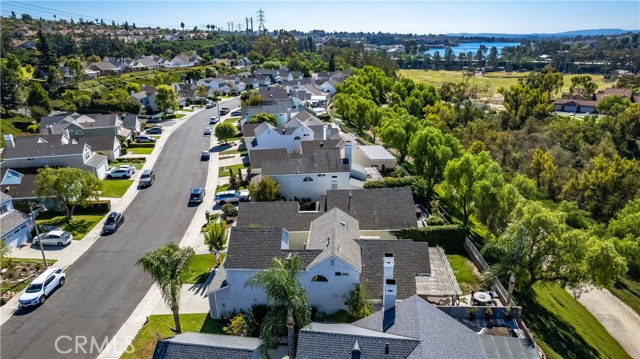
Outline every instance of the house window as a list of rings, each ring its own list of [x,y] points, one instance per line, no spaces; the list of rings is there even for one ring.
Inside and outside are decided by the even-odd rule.
[[[313,178],[307,176],[307,178],[306,176],[303,180],[303,182],[305,182],[313,181]]]
[[[309,136],[309,134],[305,134],[302,136]]]
[[[310,280],[313,282],[328,282],[328,280],[325,276],[321,275],[316,275]]]
[[[325,174],[319,174],[316,176],[321,177],[323,177],[327,175]]]
[[[6,202],[5,204],[0,205],[0,214],[6,213],[9,212],[9,207]]]
[[[301,138],[299,136],[295,136],[294,139],[295,140],[300,140]]]
[[[337,179],[338,177],[339,176],[335,175],[331,177],[334,179]]]
[[[335,272],[335,276],[349,276],[349,273],[345,272]]]

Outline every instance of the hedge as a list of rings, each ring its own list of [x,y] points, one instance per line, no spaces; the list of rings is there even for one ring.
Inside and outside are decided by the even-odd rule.
[[[394,177],[387,177],[382,180],[374,181],[368,181],[364,183],[364,188],[400,188],[404,187],[411,188],[413,183],[413,178],[409,177],[398,178]]]
[[[413,241],[428,242],[430,246],[440,246],[444,248],[446,253],[455,254],[461,254],[466,255],[466,250],[464,249],[465,231],[461,225],[445,225],[441,226],[432,226],[420,228],[411,228],[403,229],[394,233],[398,238],[405,239],[412,239]]]

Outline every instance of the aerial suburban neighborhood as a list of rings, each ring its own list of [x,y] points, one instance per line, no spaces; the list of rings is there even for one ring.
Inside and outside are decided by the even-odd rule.
[[[259,10],[244,2],[46,2],[2,1],[1,27],[0,261],[1,267],[0,358],[319,358],[514,358],[640,358],[640,83],[640,3],[590,3],[581,18],[555,23],[545,19],[556,3],[501,2],[522,23],[505,22],[484,2],[333,2],[323,9],[304,2],[265,2]],[[417,14],[436,14],[428,22]],[[458,14],[462,3],[471,11]]]

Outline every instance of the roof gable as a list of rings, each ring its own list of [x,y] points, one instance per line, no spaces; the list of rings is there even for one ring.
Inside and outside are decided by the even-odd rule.
[[[333,255],[339,258],[359,272],[362,270],[362,265],[359,246],[356,240],[359,236],[359,226],[358,221],[354,219],[340,209],[334,208],[311,222],[310,230],[307,245],[307,249],[323,251],[308,266],[312,266]]]

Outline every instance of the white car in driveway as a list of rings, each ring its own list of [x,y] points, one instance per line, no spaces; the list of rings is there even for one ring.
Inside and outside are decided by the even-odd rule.
[[[131,173],[129,174],[134,174],[136,171],[135,167],[131,165],[121,165],[117,167],[119,168],[117,169],[124,169],[129,171]]]
[[[130,178],[132,174],[130,170],[128,169],[121,168],[117,167],[119,168],[114,168],[107,172],[106,176],[108,179],[117,178],[123,178],[128,179]]]
[[[65,281],[66,275],[62,269],[51,267],[46,270],[34,280],[31,283],[23,294],[19,297],[19,307],[26,307],[45,303],[47,298],[55,289],[64,285]]]
[[[73,239],[73,235],[69,232],[61,231],[51,231],[45,234],[40,234],[40,236],[33,239],[33,244],[38,245],[40,242],[44,245],[54,245],[61,246],[70,244]]]
[[[231,190],[227,191],[224,191],[216,193],[215,202],[221,205],[228,203],[247,202],[251,200],[250,194],[248,190],[242,190],[238,191]]]

